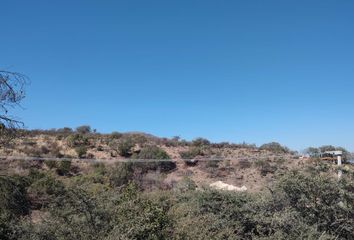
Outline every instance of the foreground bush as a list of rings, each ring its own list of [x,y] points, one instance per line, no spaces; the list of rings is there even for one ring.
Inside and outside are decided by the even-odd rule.
[[[0,238],[5,240],[10,239],[16,239],[16,232],[19,225],[19,221],[20,217],[27,215],[30,211],[30,203],[28,200],[26,193],[26,189],[28,186],[28,182],[24,178],[15,176],[17,177],[0,176]]]
[[[189,179],[183,179],[173,190],[165,191],[143,192],[135,182],[137,178],[133,163],[121,163],[108,170],[100,164],[94,166],[93,172],[100,181],[73,181],[71,177],[49,175],[35,170],[25,177],[0,177],[0,239],[52,239],[56,240],[71,239],[79,240],[139,239],[307,239],[354,239],[354,189],[352,180],[343,178],[340,182],[323,174],[312,175],[296,172],[291,172],[281,177],[269,191],[256,194],[219,191],[203,188],[196,190],[196,185]],[[30,219],[32,209],[42,212],[42,220],[34,222]],[[90,191],[93,185],[105,189],[101,191]],[[105,175],[108,175],[110,185],[106,185]]]

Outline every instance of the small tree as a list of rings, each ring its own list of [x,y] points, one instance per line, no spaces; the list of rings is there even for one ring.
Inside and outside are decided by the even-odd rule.
[[[206,146],[210,145],[210,141],[204,138],[198,137],[200,138],[197,138],[192,141],[192,145],[198,147]]]
[[[274,153],[290,153],[290,151],[287,147],[283,146],[280,144],[276,142],[272,142],[270,143],[264,144],[261,146],[260,147],[261,150],[266,150],[270,151]]]
[[[86,134],[91,132],[92,131],[90,126],[86,125],[83,125],[78,127],[77,126],[76,131],[81,134]]]
[[[305,153],[310,155],[310,157],[318,157],[320,153],[320,150],[318,148],[312,147],[307,148],[304,152],[305,152]]]

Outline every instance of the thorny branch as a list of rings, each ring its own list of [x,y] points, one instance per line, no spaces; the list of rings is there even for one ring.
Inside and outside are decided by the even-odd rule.
[[[9,114],[9,110],[16,107],[20,107],[21,100],[25,97],[25,93],[24,88],[28,81],[28,78],[24,75],[19,73],[0,70],[0,143],[0,147],[9,142],[14,136],[16,130],[24,126],[23,122],[10,115]]]

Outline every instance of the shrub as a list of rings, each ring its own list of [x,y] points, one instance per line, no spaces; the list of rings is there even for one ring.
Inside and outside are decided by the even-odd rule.
[[[53,143],[49,146],[50,152],[49,154],[53,157],[62,158],[63,156],[64,155],[60,152],[60,148],[56,142]]]
[[[55,161],[46,160],[48,161],[44,161],[45,165],[50,169],[56,168],[57,166],[57,162]]]
[[[117,150],[119,154],[120,155],[124,157],[130,157],[132,154],[132,149],[135,145],[133,141],[129,138],[123,140],[118,143]]]
[[[86,154],[87,152],[87,148],[84,146],[78,146],[80,147],[76,147],[75,150],[77,154],[77,155],[79,158],[83,158]]]
[[[107,170],[104,164],[102,163],[96,163],[92,165],[94,166],[93,167],[95,174],[104,176],[107,172]]]
[[[162,149],[156,146],[147,146],[143,148],[142,148],[138,155],[134,158],[145,159],[170,159],[169,155]]]
[[[60,133],[65,133],[63,134],[72,133],[73,132],[72,128],[68,127],[64,127],[64,128],[57,129],[57,132]]]
[[[163,172],[167,172],[172,170],[176,168],[176,163],[172,161],[169,160],[170,158],[168,154],[162,149],[156,146],[147,146],[143,148],[142,148],[140,152],[139,153],[132,156],[132,157],[136,159],[153,160],[162,160],[160,161],[156,161],[138,163],[142,169],[144,173],[145,172],[149,170],[155,170],[159,169]]]
[[[169,206],[164,205],[159,202],[156,202],[128,192],[128,194],[124,193],[123,194],[128,197],[116,208],[115,223],[114,228],[106,240],[116,239],[118,235],[122,239],[169,239],[171,230],[172,220],[167,213],[168,213]]]
[[[41,157],[41,154],[40,149],[34,147],[30,147],[26,146],[22,149],[20,150],[26,155],[32,157]]]
[[[81,134],[72,134],[74,135],[69,135],[66,140],[68,146],[71,147],[84,146],[88,145],[89,142],[87,137],[86,137]]]
[[[112,132],[110,136],[111,139],[119,139],[124,135],[122,133],[116,132]]]
[[[30,205],[26,195],[26,188],[28,183],[23,177],[13,176],[14,177],[0,175],[0,215],[5,214],[10,216],[17,217],[28,214],[30,209]]]
[[[186,151],[182,151],[179,153],[182,159],[192,159],[198,156],[203,156],[204,154],[202,149],[198,147],[194,147],[190,148],[190,149]]]
[[[0,179],[0,239],[9,240],[17,239],[19,230],[19,223],[20,217],[28,214],[30,210],[30,205],[26,195],[26,191],[27,183],[22,177],[18,177],[2,176],[1,174]]]
[[[178,182],[176,188],[178,189],[176,190],[182,191],[182,192],[195,190],[197,187],[196,183],[190,178],[185,176],[186,177],[184,177]]]
[[[70,173],[71,167],[71,161],[65,160],[64,161],[60,161],[59,165],[57,169],[57,173],[60,175],[68,175]]]
[[[86,134],[91,132],[91,127],[87,125],[84,125],[80,126],[76,128],[76,132],[78,132],[80,134]]]
[[[239,163],[239,167],[242,169],[246,169],[251,167],[252,165],[250,161],[246,159],[242,160],[240,160]]]
[[[206,139],[202,138],[197,138],[193,140],[192,143],[193,146],[198,147],[206,146],[210,145],[210,141]]]
[[[306,151],[304,151],[307,155],[308,153],[310,157],[319,157],[320,153],[320,150],[318,148],[310,147],[304,150]]]
[[[48,207],[49,217],[47,217],[45,221],[37,223],[34,231],[30,234],[31,238],[27,237],[23,239],[71,239],[86,240],[103,239],[103,236],[106,235],[109,230],[110,226],[109,222],[110,218],[110,213],[102,208],[97,202],[95,198],[91,196],[83,189],[73,187],[65,191],[65,194],[60,195],[54,199]]]
[[[40,147],[40,152],[43,154],[47,154],[51,151],[47,148],[49,147],[43,146]]]
[[[260,171],[262,176],[266,176],[269,173],[274,174],[276,172],[277,168],[276,166],[272,165],[267,162],[267,163],[260,168]]]
[[[272,142],[270,143],[264,144],[261,146],[260,147],[261,150],[266,150],[270,151],[274,153],[290,153],[290,151],[287,147],[283,146],[276,142]]]
[[[116,163],[113,169],[110,171],[109,178],[110,185],[113,187],[119,187],[126,184],[134,179],[134,171],[133,164],[131,163],[123,162],[121,163]]]
[[[206,167],[209,168],[218,168],[220,163],[220,160],[216,160],[212,159],[211,160],[207,160],[206,163]]]
[[[133,133],[135,134],[129,134],[128,137],[129,138],[136,144],[141,145],[143,145],[148,142],[148,137],[146,135],[138,133]]]
[[[268,162],[265,160],[263,160],[259,159],[255,161],[255,166],[259,169],[262,176],[266,176],[269,173],[275,173],[275,172],[277,169],[277,167],[272,165]]]
[[[354,191],[353,187],[347,188],[347,182],[344,180],[340,182],[336,182],[335,180],[325,176],[317,175],[310,176],[297,172],[291,172],[280,180],[277,186],[280,191],[284,193],[291,206],[300,214],[305,222],[309,225],[315,225],[320,232],[326,232],[340,239],[352,239],[354,236],[354,210],[352,202],[354,201]]]
[[[53,177],[46,175],[44,175],[44,176],[34,181],[29,187],[27,191],[31,202],[32,209],[40,209],[43,207],[47,207],[50,202],[54,198],[63,194],[65,189],[63,183],[54,179]]]

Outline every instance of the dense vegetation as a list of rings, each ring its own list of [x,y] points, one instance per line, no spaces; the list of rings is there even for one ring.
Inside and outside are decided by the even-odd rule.
[[[242,193],[217,191],[204,187],[196,189],[196,185],[187,177],[174,186],[164,186],[157,177],[154,181],[143,178],[151,168],[132,163],[119,163],[112,167],[95,163],[86,174],[67,174],[74,169],[67,164],[55,166],[47,170],[33,166],[27,175],[0,176],[0,239],[76,239],[205,239],[354,239],[354,194],[353,173],[347,173],[346,177],[339,181],[330,177],[324,168],[311,169],[312,173],[294,171],[279,177],[273,187],[263,193]],[[164,153],[157,149],[146,152],[165,159]]]

